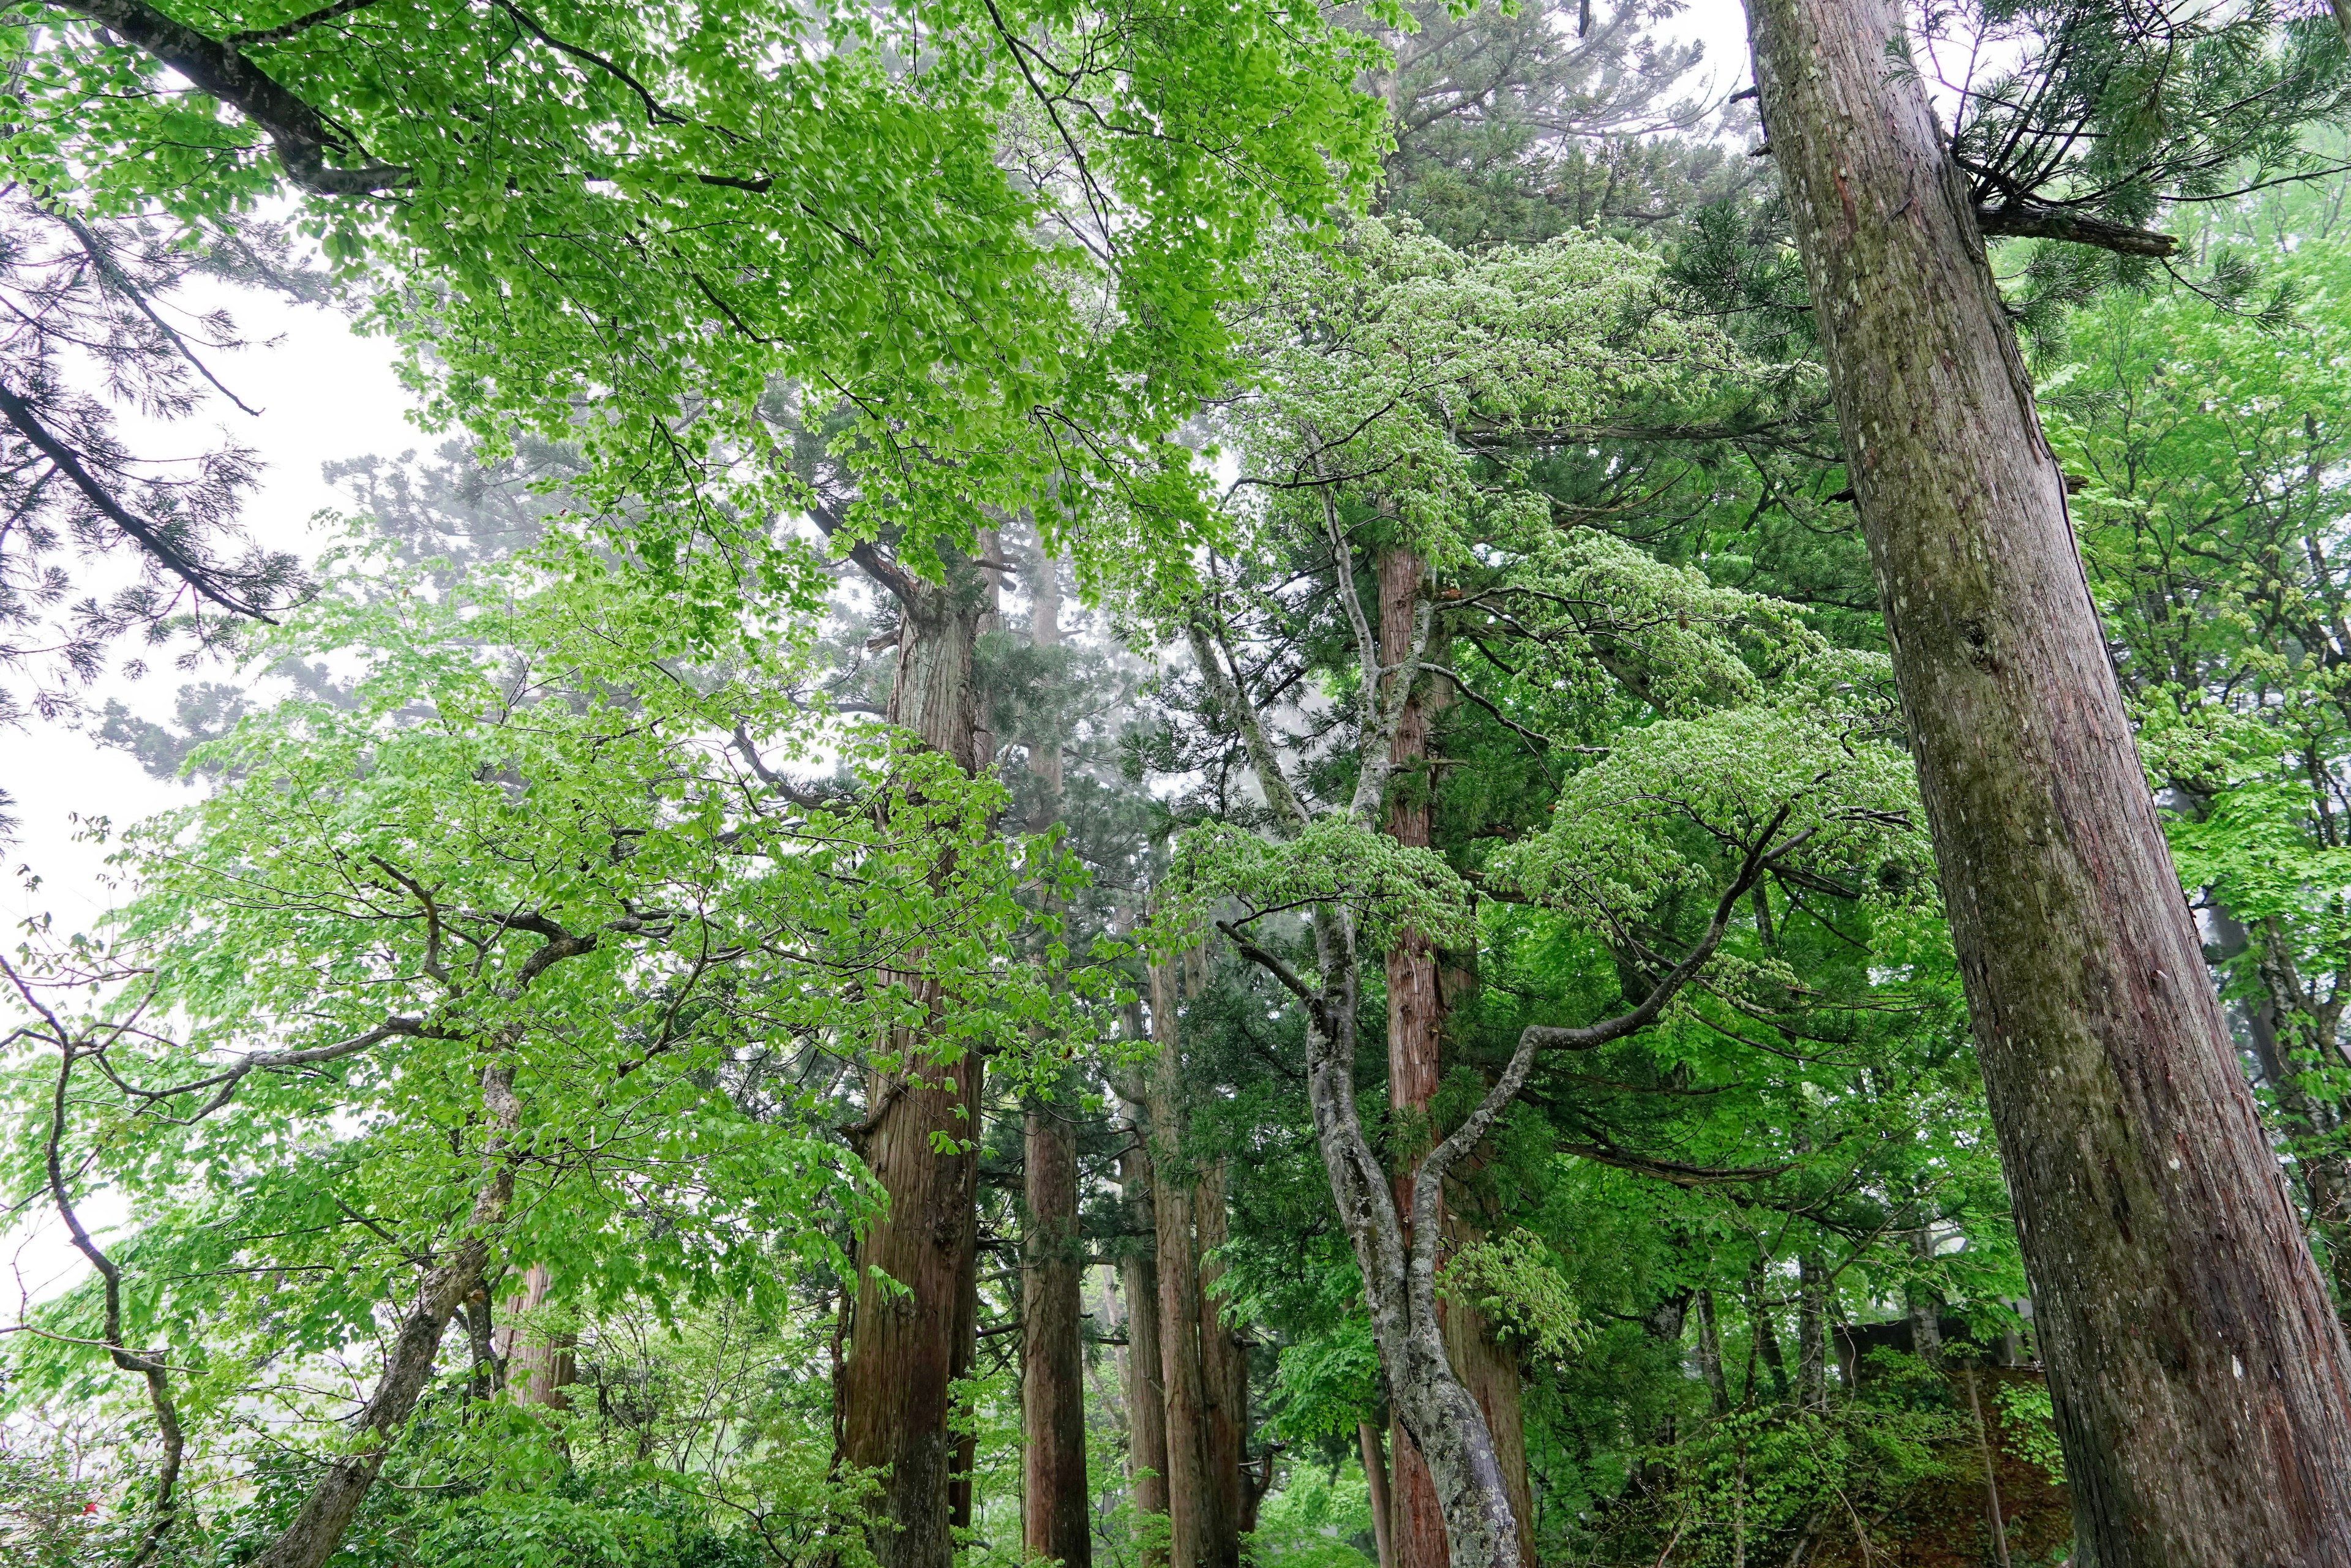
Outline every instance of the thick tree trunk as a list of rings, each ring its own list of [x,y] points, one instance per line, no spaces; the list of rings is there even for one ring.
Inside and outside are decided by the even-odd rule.
[[[1942,1346],[1940,1330],[1942,1302],[1938,1293],[1922,1281],[1911,1281],[1905,1288],[1906,1308],[1911,1333],[1913,1353],[1929,1365],[1939,1369],[1942,1364]],[[1932,1261],[1934,1242],[1931,1231],[1924,1226],[1911,1233],[1912,1254],[1923,1264]]]
[[[1211,1561],[1238,1564],[1250,1500],[1246,1478],[1249,1397],[1246,1356],[1234,1327],[1225,1322],[1223,1308],[1215,1288],[1226,1266],[1208,1255],[1228,1240],[1225,1165],[1221,1158],[1203,1168],[1194,1196],[1194,1218],[1198,1253],[1202,1312],[1199,1330],[1207,1405],[1207,1470],[1217,1496],[1216,1541],[1212,1542]]]
[[[941,1060],[928,1030],[906,1032],[885,1043],[885,1060],[868,1076],[868,1121],[860,1153],[889,1200],[887,1212],[873,1221],[858,1251],[859,1276],[850,1348],[841,1380],[841,1450],[845,1463],[884,1472],[869,1542],[881,1568],[949,1568],[953,1559],[951,1481],[959,1446],[949,1435],[951,1381],[969,1365],[970,1301],[976,1281],[976,1201],[982,1063],[967,1053]],[[879,574],[901,601],[901,641],[889,717],[971,771],[988,759],[973,673],[976,636],[995,606],[992,587],[965,576],[944,586],[919,581],[901,570]],[[935,1018],[946,1001],[925,981],[917,989]]]
[[[568,1407],[569,1396],[565,1390],[576,1378],[574,1335],[549,1332],[543,1321],[552,1275],[543,1263],[533,1263],[525,1271],[523,1292],[516,1304],[514,1322],[506,1332],[507,1343],[502,1357],[506,1364],[505,1387],[515,1403],[560,1409]]]
[[[1719,1416],[1729,1414],[1730,1406],[1727,1379],[1724,1367],[1715,1298],[1711,1290],[1702,1290],[1696,1295],[1699,1320],[1698,1353],[1701,1375],[1708,1392],[1710,1406],[1715,1416]]]
[[[1081,1267],[1077,1229],[1077,1147],[1070,1104],[1032,1104],[1028,1113],[1025,1183],[1030,1228],[1023,1272],[1024,1547],[1029,1557],[1061,1561],[1069,1568],[1086,1568],[1091,1561],[1091,1526],[1086,1469],[1082,1357],[1080,1336]]]
[[[1805,1409],[1820,1410],[1826,1407],[1827,1324],[1825,1308],[1826,1270],[1820,1258],[1809,1249],[1801,1254],[1798,1312],[1798,1400]]]
[[[1155,965],[1151,970],[1152,1028],[1160,1052],[1151,1070],[1149,1098],[1158,1281],[1162,1393],[1165,1416],[1166,1480],[1172,1568],[1225,1568],[1218,1559],[1220,1502],[1209,1470],[1208,1396],[1201,1343],[1202,1315],[1194,1216],[1194,1184],[1181,1153],[1182,1126],[1176,1014],[1180,984],[1176,965]]]
[[[2222,1563],[2351,1564],[2351,1354],[2292,1210],[2227,1038],[2192,921],[2159,831],[2066,517],[2063,477],[2037,424],[2031,388],[1985,260],[1972,210],[1917,73],[1907,64],[1902,9],[1891,0],[1748,0],[1761,109],[1788,198],[1879,590],[1990,1103],[2015,1208],[2085,1554],[2105,1568]]]
[[[1406,928],[1385,953],[1390,1103],[1395,1114],[1425,1124],[1441,1077],[1445,998],[1437,951],[1421,933]],[[1531,1555],[1531,1505],[1516,1358],[1494,1340],[1480,1315],[1452,1301],[1439,1302],[1444,1337],[1454,1372],[1481,1408],[1505,1475],[1524,1555]],[[1385,829],[1400,843],[1426,848],[1432,841],[1434,780],[1428,767],[1430,733],[1441,703],[1437,677],[1430,677],[1404,705],[1388,750],[1394,768]],[[1390,1432],[1394,1464],[1392,1546],[1397,1568],[1446,1568],[1448,1559],[1446,1531],[1433,1476],[1400,1419]],[[1383,551],[1377,565],[1380,650],[1384,665],[1401,664],[1415,635],[1424,561],[1409,549]],[[1416,1161],[1405,1161],[1395,1176],[1398,1215],[1409,1216]],[[1440,1218],[1449,1231],[1461,1228],[1449,1212]]]

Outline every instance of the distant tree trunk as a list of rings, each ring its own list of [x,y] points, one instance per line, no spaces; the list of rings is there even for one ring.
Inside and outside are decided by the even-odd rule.
[[[1164,1357],[1160,1333],[1155,1187],[1144,1107],[1129,1099],[1123,1113],[1135,1132],[1134,1141],[1120,1157],[1123,1194],[1148,1239],[1126,1249],[1120,1260],[1121,1289],[1129,1313],[1123,1394],[1129,1416],[1128,1472],[1134,1506],[1139,1513],[1165,1515],[1168,1511],[1167,1428],[1161,1383]]]
[[[1976,1041],[2035,1301],[2083,1552],[2103,1568],[2231,1563],[2351,1563],[2351,1353],[2287,1198],[2225,1030],[2192,919],[2160,833],[2066,515],[2063,476],[2036,421],[2031,383],[1990,270],[1966,186],[1908,53],[1896,0],[1748,0],[1760,107],[1787,199],[1880,595]]]
[[[1715,1298],[1711,1290],[1701,1290],[1697,1296],[1699,1322],[1698,1352],[1701,1375],[1708,1392],[1712,1411],[1718,1417],[1729,1414],[1730,1404],[1723,1360]]]
[[[1373,1522],[1378,1568],[1395,1568],[1388,1469],[1383,1450],[1380,1429],[1369,1421],[1359,1422],[1358,1436]]]
[[[1220,1158],[1204,1166],[1195,1191],[1194,1216],[1198,1251],[1202,1312],[1200,1325],[1203,1373],[1207,1406],[1207,1468],[1218,1501],[1211,1561],[1238,1563],[1250,1501],[1246,1476],[1249,1400],[1247,1360],[1234,1327],[1227,1323],[1214,1287],[1225,1271],[1225,1265],[1208,1255],[1228,1240],[1225,1162]]]
[[[1031,1102],[1024,1127],[1024,1184],[1029,1231],[1024,1249],[1022,1304],[1023,1542],[1029,1557],[1090,1568],[1092,1535],[1086,1457],[1082,1349],[1080,1332],[1083,1265],[1081,1255],[1075,1085],[1071,1082],[1053,1103]],[[1063,773],[1061,737],[1048,733],[1030,737],[1029,768],[1044,802],[1033,831],[1059,821]],[[1050,648],[1059,644],[1059,566],[1050,556],[1040,556],[1031,589],[1031,644]]]
[[[1821,1410],[1826,1406],[1827,1323],[1825,1308],[1826,1270],[1818,1254],[1807,1248],[1799,1257],[1798,1337],[1799,1341],[1798,1398],[1804,1409]]]
[[[1911,1332],[1913,1353],[1928,1364],[1938,1369],[1942,1364],[1940,1321],[1942,1303],[1939,1294],[1923,1281],[1914,1280],[1905,1286],[1905,1301]],[[1933,1260],[1933,1237],[1930,1229],[1923,1226],[1910,1234],[1914,1257],[1923,1265]]]
[[[952,1483],[959,1445],[949,1433],[952,1380],[969,1367],[977,1270],[976,1205],[982,1063],[966,1052],[943,1060],[926,1030],[902,1032],[883,1045],[883,1059],[867,1077],[868,1113],[859,1152],[890,1202],[860,1245],[856,1305],[842,1380],[841,1456],[849,1465],[884,1471],[868,1542],[881,1568],[952,1568]],[[967,568],[950,572],[946,584],[929,584],[860,545],[855,559],[898,597],[901,644],[888,716],[968,770],[977,773],[993,753],[981,721],[973,668],[977,636],[996,605],[992,580]],[[924,980],[916,991],[935,1019],[948,1001]]]
[[[523,1293],[516,1305],[512,1326],[506,1330],[506,1390],[515,1403],[558,1409],[568,1408],[569,1396],[565,1391],[576,1377],[575,1336],[550,1333],[541,1320],[552,1278],[544,1263],[533,1263],[525,1271]]]
[[[1789,1385],[1781,1343],[1771,1317],[1765,1289],[1767,1281],[1764,1260],[1759,1257],[1750,1266],[1746,1291],[1746,1305],[1752,1334],[1753,1360],[1758,1360],[1770,1375],[1773,1399],[1785,1398]],[[1755,1402],[1751,1362],[1747,1397],[1750,1403]]]
[[[1201,1305],[1193,1210],[1195,1189],[1181,1152],[1182,1124],[1177,1011],[1180,987],[1177,967],[1173,964],[1151,967],[1153,1032],[1160,1052],[1151,1070],[1149,1106],[1160,1312],[1161,1385],[1165,1414],[1167,1494],[1172,1568],[1221,1568],[1213,1556],[1218,1542],[1218,1498],[1210,1476],[1207,1378],[1201,1350]]]

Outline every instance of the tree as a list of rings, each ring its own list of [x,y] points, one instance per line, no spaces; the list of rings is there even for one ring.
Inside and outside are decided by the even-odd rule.
[[[1967,170],[1968,125],[1952,151],[1915,73],[1888,71],[1886,51],[1906,47],[1898,9],[1872,1],[1757,0],[1749,12],[1763,120],[1785,187],[1879,590],[2050,1368],[2083,1547],[2105,1565],[2271,1557],[2333,1563],[2351,1539],[2351,1456],[2343,1443],[2351,1355],[2272,1168],[2147,791],[2067,523],[2064,478],[2035,419],[2031,388],[1981,246],[1984,232],[2095,238],[2087,225],[2141,218],[2168,193],[2197,193],[2263,147],[2262,121],[2188,117],[2182,141],[2138,120],[2141,137],[2081,138],[2121,107],[2103,90],[2125,68],[2174,62],[2189,88],[2213,81],[2250,35],[2166,16],[2135,27],[2094,6],[2056,12],[2022,79],[2055,81],[2062,112],[2043,119],[2038,92],[2001,140],[2022,161]],[[2235,100],[2277,110],[2318,94],[2341,46],[2304,34],[2244,65]],[[2287,1487],[2246,1489],[2251,1474],[2293,1476]],[[2155,242],[2107,234],[2125,254]],[[1979,217],[1985,182],[2000,203]]]
[[[286,634],[287,649],[356,657],[364,671],[343,703],[300,697],[256,716],[214,747],[225,787],[134,841],[143,883],[113,946],[60,945],[40,970],[14,970],[51,1059],[18,1066],[16,1087],[50,1106],[18,1149],[67,1217],[93,1181],[119,1182],[136,1195],[139,1250],[128,1270],[90,1249],[99,1281],[60,1309],[74,1327],[99,1295],[107,1353],[180,1388],[175,1410],[157,1402],[168,1457],[185,1422],[253,1397],[334,1431],[340,1409],[305,1392],[306,1365],[390,1329],[351,1440],[332,1442],[268,1531],[271,1568],[326,1561],[434,1385],[442,1337],[462,1312],[475,1355],[494,1342],[486,1313],[535,1265],[564,1290],[615,1304],[635,1292],[759,1295],[775,1248],[849,1271],[825,1213],[861,1222],[872,1209],[871,1178],[839,1159],[820,1084],[916,1025],[943,995],[958,1003],[953,1046],[1025,1045],[1042,983],[1027,966],[995,978],[982,956],[1022,923],[991,786],[883,737],[845,737],[859,786],[835,797],[790,788],[762,754],[807,747],[823,727],[800,713],[797,674],[762,616],[722,662],[657,600],[581,553],[565,573],[514,569],[441,601],[395,584],[323,601]],[[102,998],[88,1017],[68,1017],[42,991],[97,984]],[[188,1174],[170,1193],[143,1188],[139,1173],[164,1166]],[[158,1534],[172,1517],[168,1483],[155,1507]],[[176,1038],[142,1020],[185,1019]]]
[[[1498,885],[1580,907],[1601,926],[1623,929],[1618,900],[1648,898],[1679,876],[1644,858],[1643,800],[1708,823],[1720,858],[1692,876],[1712,915],[1676,956],[1636,946],[1642,977],[1625,1010],[1583,1027],[1527,1026],[1492,1082],[1422,1159],[1401,1202],[1354,1101],[1360,941],[1392,946],[1416,930],[1440,943],[1466,937],[1466,888],[1442,860],[1379,831],[1395,770],[1395,736],[1429,652],[1440,604],[1468,620],[1538,629],[1526,680],[1558,692],[1613,682],[1673,712],[1759,698],[1759,678],[1734,649],[1742,625],[1772,644],[1773,611],[1744,595],[1723,594],[1606,539],[1553,530],[1547,504],[1480,474],[1476,445],[1538,444],[1598,422],[1614,400],[1705,381],[1725,347],[1642,309],[1646,270],[1623,248],[1585,240],[1471,261],[1414,236],[1374,225],[1357,234],[1357,259],[1376,287],[1310,261],[1284,277],[1254,323],[1268,365],[1256,392],[1227,412],[1243,456],[1237,489],[1264,494],[1249,548],[1184,614],[1205,711],[1256,780],[1270,840],[1227,824],[1183,840],[1175,883],[1194,911],[1213,894],[1240,903],[1217,927],[1303,1006],[1312,1122],[1342,1224],[1352,1240],[1390,1398],[1434,1482],[1455,1563],[1520,1562],[1510,1486],[1484,1415],[1451,1366],[1437,1302],[1440,1206],[1450,1169],[1498,1124],[1545,1051],[1595,1050],[1653,1023],[1714,955],[1757,878],[1814,855],[1849,856],[1903,816],[1884,751],[1851,751],[1792,720],[1793,708],[1648,727],[1572,782],[1549,831],[1493,871]],[[1267,714],[1299,675],[1295,613],[1309,604],[1340,622],[1344,770],[1298,783]],[[1410,632],[1392,663],[1362,602],[1354,528],[1393,527],[1458,584],[1444,592],[1416,571]],[[1311,910],[1311,957],[1294,968],[1260,922]],[[1797,674],[1812,643],[1793,631],[1767,664],[1808,695],[1836,675]],[[1731,794],[1707,806],[1687,794],[1719,779]],[[1732,727],[1747,732],[1747,747],[1721,750]]]

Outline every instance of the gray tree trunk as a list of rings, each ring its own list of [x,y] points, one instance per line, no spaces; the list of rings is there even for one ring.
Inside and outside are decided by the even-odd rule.
[[[1895,0],[1749,0],[1750,30],[1767,136],[1783,178],[1886,618],[2003,1165],[2012,1192],[2084,1551],[2103,1568],[2237,1563],[2351,1564],[2351,1357],[2231,1052],[2192,922],[2159,831],[2067,521],[2062,476],[2037,423],[2030,385],[1984,257],[1975,216],[1906,44]]]

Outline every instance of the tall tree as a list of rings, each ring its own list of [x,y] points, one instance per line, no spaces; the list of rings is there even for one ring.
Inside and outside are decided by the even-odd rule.
[[[2052,1378],[2082,1548],[2103,1565],[2351,1559],[2351,1354],[2287,1203],[2203,967],[2200,944],[2161,837],[2067,521],[2064,478],[2036,420],[2031,386],[1982,247],[1985,232],[2105,238],[2125,252],[2168,249],[2126,221],[2147,214],[2161,178],[2143,144],[2105,184],[2117,203],[2049,201],[1995,165],[1964,168],[1915,72],[1887,68],[1888,51],[1907,49],[1901,10],[1883,0],[1753,0],[1748,14],[1764,123],[1788,198],[1877,582]],[[2174,27],[2084,6],[2032,68],[2064,89],[2090,88],[2064,47],[2077,43],[2109,68],[2130,61],[2130,39]],[[2080,145],[2026,122],[2008,140],[2053,172]],[[2193,22],[2147,52],[2198,45]]]

